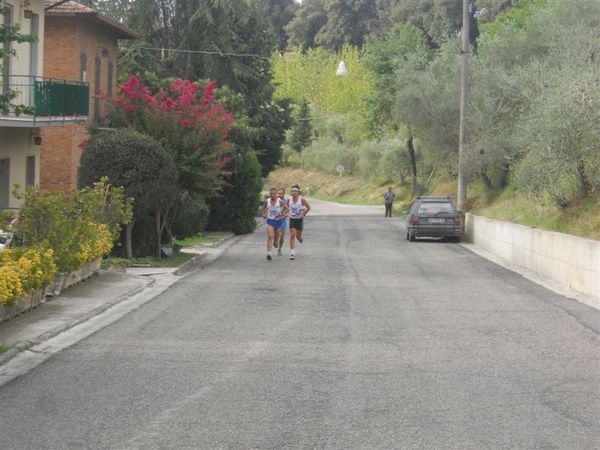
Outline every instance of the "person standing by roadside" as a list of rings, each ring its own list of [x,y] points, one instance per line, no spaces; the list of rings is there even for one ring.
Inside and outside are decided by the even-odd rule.
[[[273,187],[269,191],[270,196],[266,201],[261,212],[262,216],[267,222],[267,260],[272,261],[272,256],[273,242],[276,235],[276,230],[280,229],[283,221],[288,214],[288,207],[278,196],[278,192],[277,188]]]
[[[385,217],[392,217],[392,210],[393,202],[395,195],[393,191],[391,186],[388,186],[388,191],[384,193],[385,215]]]
[[[285,215],[282,219],[282,225],[275,237],[274,244],[275,247],[278,248],[278,255],[282,256],[282,251],[285,239],[285,234],[287,230],[287,218]],[[288,200],[285,196],[285,188],[279,188],[278,192],[278,196],[284,203],[284,204],[288,205]]]
[[[289,227],[290,231],[290,245],[291,253],[290,260],[295,260],[295,254],[296,238],[301,244],[303,241],[303,227],[304,217],[307,215],[311,208],[309,204],[306,200],[300,193],[300,186],[296,184],[291,187],[291,195],[288,200],[290,219]]]

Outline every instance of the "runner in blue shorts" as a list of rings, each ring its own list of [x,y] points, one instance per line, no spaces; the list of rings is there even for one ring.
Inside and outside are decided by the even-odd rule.
[[[284,244],[285,238],[285,234],[288,228],[287,223],[287,217],[284,216],[282,220],[282,225],[278,233],[275,238],[274,245],[278,250],[278,255],[281,256],[282,254],[282,249]],[[284,203],[284,204],[288,205],[288,200],[285,196],[285,189],[279,188],[278,192],[278,196]]]
[[[276,234],[276,230],[280,229],[284,220],[288,213],[288,206],[277,196],[278,190],[273,187],[269,191],[270,196],[266,201],[262,209],[262,216],[267,222],[267,260],[272,260],[272,254],[273,242]]]

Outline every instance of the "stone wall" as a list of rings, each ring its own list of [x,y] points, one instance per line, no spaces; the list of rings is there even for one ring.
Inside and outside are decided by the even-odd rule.
[[[517,266],[549,280],[561,284],[590,298],[590,305],[600,310],[600,241],[591,240],[561,233],[547,231],[473,215],[466,214],[465,234],[468,240],[511,265]]]

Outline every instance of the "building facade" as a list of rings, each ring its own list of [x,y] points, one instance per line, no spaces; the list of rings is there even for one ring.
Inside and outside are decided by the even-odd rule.
[[[29,110],[22,114],[10,107],[0,111],[0,208],[17,208],[23,203],[13,192],[16,185],[21,192],[28,185],[54,190],[68,191],[77,188],[77,173],[81,152],[80,144],[88,137],[87,126],[102,123],[105,113],[104,105],[98,93],[100,89],[109,94],[115,92],[117,81],[117,68],[118,40],[136,38],[135,32],[101,15],[91,8],[72,0],[2,0],[9,13],[0,16],[0,24],[19,24],[21,33],[35,35],[34,43],[13,43],[9,44],[16,53],[0,62],[4,70],[0,76],[0,91],[18,93],[12,103],[27,106]]]
[[[7,45],[17,54],[4,57],[1,63],[3,70],[0,76],[0,88],[4,94],[9,91],[17,92],[17,96],[12,103],[35,108],[37,99],[40,107],[35,114],[20,114],[11,106],[0,111],[0,208],[17,207],[20,201],[11,194],[15,185],[24,186],[37,184],[39,177],[39,159],[40,155],[39,140],[41,128],[52,123],[53,117],[42,115],[43,103],[42,95],[46,87],[48,91],[51,86],[45,86],[42,78],[44,39],[44,9],[45,5],[43,0],[7,0],[2,3],[9,11],[5,14],[0,14],[0,23],[7,25],[19,25],[22,33],[37,36],[35,43],[0,43],[4,49]]]
[[[50,78],[63,78],[74,79],[89,85],[87,122],[72,124],[44,129],[42,133],[42,142],[40,150],[40,186],[45,189],[69,191],[76,188],[79,163],[82,150],[81,143],[88,138],[87,127],[91,125],[102,125],[106,114],[105,105],[101,98],[100,91],[112,96],[117,86],[118,39],[136,39],[136,34],[124,26],[100,14],[92,8],[72,0],[60,2],[53,0],[46,0],[45,31],[44,76]]]

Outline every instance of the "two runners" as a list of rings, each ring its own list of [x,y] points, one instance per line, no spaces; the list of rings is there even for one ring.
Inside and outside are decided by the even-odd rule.
[[[296,240],[301,243],[303,242],[303,226],[304,218],[311,209],[310,205],[301,194],[299,185],[292,185],[291,191],[291,195],[286,201],[285,196],[285,190],[272,187],[269,191],[269,197],[265,202],[262,209],[262,215],[267,221],[267,260],[272,260],[273,247],[278,248],[278,255],[282,255],[282,250],[285,239],[285,231],[287,227],[286,217],[289,215],[290,219],[289,227],[290,231],[290,238],[291,260],[295,260],[295,254]]]
[[[280,230],[285,219],[289,212],[288,205],[278,197],[278,192],[277,188],[272,187],[269,192],[270,197],[266,201],[262,210],[262,215],[267,221],[267,260],[272,260],[272,254],[273,244],[276,234],[276,230]]]

